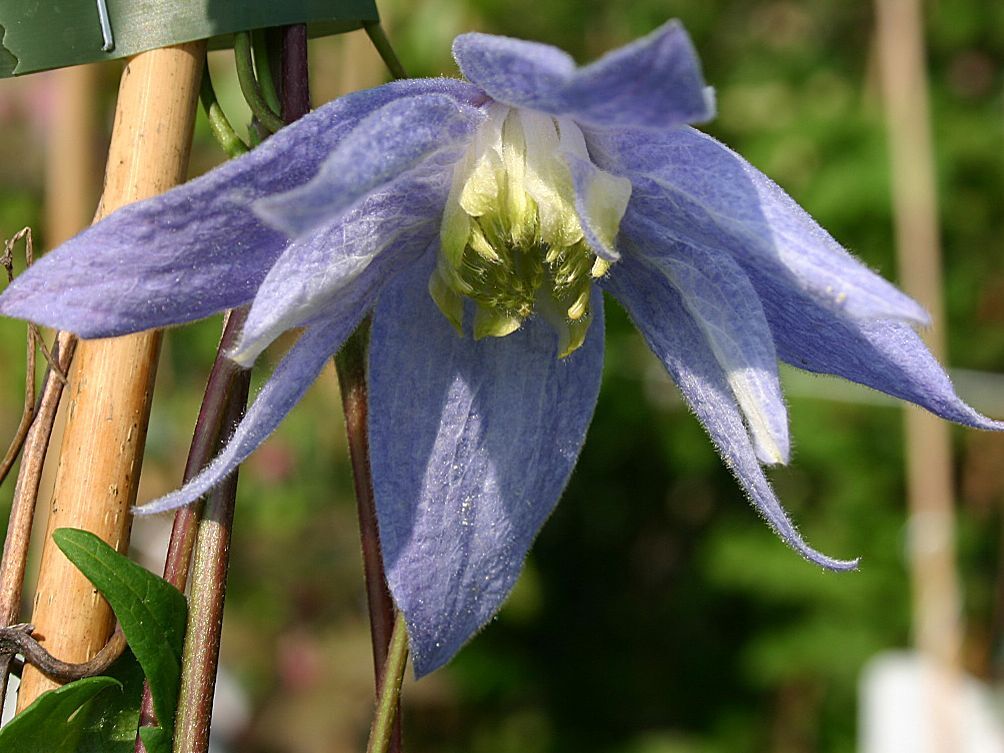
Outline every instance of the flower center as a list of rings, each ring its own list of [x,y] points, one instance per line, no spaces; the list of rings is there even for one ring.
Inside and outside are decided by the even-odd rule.
[[[559,357],[565,357],[583,344],[590,321],[590,302],[594,280],[603,276],[611,265],[587,244],[575,205],[575,191],[565,154],[588,160],[584,138],[575,123],[531,111],[494,105],[484,126],[480,128],[466,154],[454,169],[453,182],[444,212],[438,263],[430,279],[430,293],[442,312],[461,333],[465,299],[474,303],[474,338],[505,336],[515,331],[535,312],[544,317],[559,334]],[[606,215],[605,237],[616,238],[630,184],[603,173],[603,185],[617,186],[623,200],[612,202],[622,208]]]

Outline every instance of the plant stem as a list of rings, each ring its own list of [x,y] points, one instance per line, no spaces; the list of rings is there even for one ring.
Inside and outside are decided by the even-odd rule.
[[[209,377],[196,423],[183,477],[183,484],[191,479],[210,462],[223,444],[221,440],[225,432],[229,434],[228,417],[246,405],[250,372],[242,369],[224,355],[235,344],[246,320],[247,308],[239,308],[228,314],[214,364]],[[164,578],[182,592],[186,589],[192,556],[200,521],[203,517],[204,503],[200,501],[178,510],[175,515],[164,568]],[[144,684],[139,727],[157,725],[148,682]],[[190,718],[211,713],[211,705],[208,709],[186,711]],[[137,733],[134,752],[145,753],[146,748]],[[198,704],[206,699],[193,697],[191,702]]]
[[[269,41],[269,35],[267,30],[261,29],[252,32],[252,44],[255,72],[262,94],[270,109],[274,112],[281,112],[281,104],[278,98],[276,86],[272,71],[272,59]]]
[[[408,653],[408,636],[403,614],[398,612],[394,625],[388,653],[383,672],[384,683],[379,696],[367,749],[367,753],[387,753],[390,749],[393,730],[399,717],[400,694]]]
[[[14,491],[0,571],[0,625],[9,626],[17,619],[28,557],[35,507],[45,459],[65,381],[59,378],[50,368],[44,378],[44,385],[34,418],[25,439],[21,464]],[[69,369],[78,339],[69,333],[58,333],[53,348],[53,356],[63,374]],[[7,671],[0,671],[0,700],[6,696]]]
[[[269,107],[268,102],[264,99],[255,75],[252,57],[250,32],[238,32],[235,36],[234,51],[239,83],[244,97],[253,114],[261,124],[273,133],[279,130],[284,124],[283,119]]]
[[[208,495],[199,525],[192,568],[195,574],[189,595],[189,613],[182,664],[181,690],[175,727],[174,753],[207,753],[214,693],[217,674],[231,535],[236,497],[238,471],[237,470]],[[223,417],[230,436],[243,414],[249,387],[248,371],[234,380],[234,392]]]
[[[249,147],[236,132],[227,118],[218,101],[211,77],[207,60],[204,66],[200,90],[200,100],[207,117],[211,131],[215,139],[227,155],[232,158],[243,154],[249,151]]]
[[[281,77],[281,92],[282,116],[286,123],[292,123],[310,112],[310,107],[306,24],[297,24],[282,28]]]
[[[184,589],[196,522],[198,527],[192,568],[195,572],[189,596],[189,613],[182,667],[182,684],[175,727],[174,753],[204,753],[207,749],[218,663],[223,610],[237,479],[236,471],[209,495],[201,511],[195,505],[176,514],[164,577]],[[186,480],[208,462],[222,444],[221,435],[229,436],[243,414],[247,399],[250,372],[241,369],[223,355],[235,342],[246,316],[246,309],[232,313],[228,320],[197,424],[186,472]],[[296,83],[306,76],[306,29],[302,24],[283,29],[282,62],[282,107],[285,121],[291,122],[310,111],[305,87]],[[245,38],[237,55],[239,61],[243,58]],[[144,700],[144,711],[150,712],[153,704]],[[268,66],[263,56],[260,64]]]
[[[336,356],[335,361],[342,397],[357,506],[373,652],[374,672],[377,679],[377,694],[380,690],[380,677],[386,658],[394,622],[394,607],[386,582],[380,547],[368,448],[368,396],[366,378],[366,362],[370,319],[368,317],[350,337]]]

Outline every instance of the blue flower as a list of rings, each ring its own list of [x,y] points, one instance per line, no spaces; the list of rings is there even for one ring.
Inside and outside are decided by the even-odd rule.
[[[979,428],[1002,429],[963,403],[912,327],[928,323],[921,307],[848,254],[777,186],[728,148],[687,125],[712,118],[714,106],[686,32],[673,22],[581,69],[554,47],[481,34],[462,35],[453,51],[466,80],[410,80],[351,95],[318,109],[251,152],[165,195],[127,207],[68,242],[19,277],[0,298],[0,312],[96,338],[195,320],[240,304],[252,306],[233,359],[248,367],[276,336],[295,327],[304,331],[262,389],[230,443],[209,467],[183,488],[143,508],[150,513],[185,505],[219,482],[271,433],[366,314],[373,313],[369,358],[371,458],[383,553],[392,595],[407,618],[416,671],[421,676],[446,662],[497,611],[516,579],[530,544],[557,502],[578,456],[597,399],[603,360],[603,290],[621,303],[672,377],[757,510],[789,545],[819,566],[843,570],[856,564],[821,555],[804,542],[780,505],[761,467],[789,459],[787,416],[778,378],[779,359],[808,371],[835,374],[918,404],[947,419]]]

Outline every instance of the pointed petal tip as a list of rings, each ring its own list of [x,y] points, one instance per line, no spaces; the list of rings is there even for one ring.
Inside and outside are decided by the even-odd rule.
[[[808,560],[829,571],[844,572],[858,571],[860,567],[861,558],[859,557],[849,560],[834,559],[814,552],[814,556],[807,556]]]
[[[790,460],[790,445],[781,446],[773,442],[768,445],[758,442],[755,445],[755,451],[758,459],[763,465],[770,466],[784,466],[788,464]]]
[[[225,356],[242,368],[247,369],[251,368],[260,354],[264,351],[266,344],[254,341],[246,341],[242,336],[238,342],[232,349],[225,353]]]
[[[198,496],[193,497],[185,492],[184,486],[183,488],[141,505],[135,505],[129,510],[133,515],[139,517],[144,517],[174,511],[193,503],[197,500]]]

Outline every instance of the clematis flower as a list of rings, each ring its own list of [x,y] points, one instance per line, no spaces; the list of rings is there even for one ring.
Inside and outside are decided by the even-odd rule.
[[[407,621],[418,676],[443,665],[497,611],[516,579],[530,544],[556,503],[578,457],[597,399],[603,356],[603,292],[619,300],[665,367],[754,506],[782,539],[811,562],[840,571],[857,563],[821,555],[803,540],[776,498],[762,467],[789,460],[788,419],[778,377],[778,360],[815,372],[835,374],[923,406],[943,418],[978,428],[1002,429],[963,403],[912,327],[928,323],[923,308],[847,253],[776,185],[725,146],[687,125],[711,119],[715,105],[686,32],[673,22],[581,69],[554,47],[482,34],[462,34],[453,48],[465,80],[410,80],[347,96],[315,111],[248,154],[162,196],[124,208],[56,250],[17,279],[0,298],[0,312],[95,338],[190,321],[249,303],[249,318],[232,358],[246,367],[280,334],[295,327],[304,331],[260,392],[229,444],[208,468],[181,489],[140,509],[156,513],[189,503],[221,481],[271,433],[366,314],[373,313],[369,356],[371,460],[382,547],[390,590]]]

